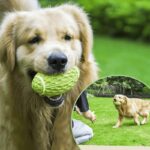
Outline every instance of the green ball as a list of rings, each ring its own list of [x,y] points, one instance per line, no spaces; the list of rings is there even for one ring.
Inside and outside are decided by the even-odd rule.
[[[40,73],[37,73],[33,79],[32,82],[32,89],[37,93],[43,96],[51,97],[55,96],[60,95],[68,91],[72,88],[73,88],[77,81],[78,81],[79,75],[80,73],[78,68],[76,67],[73,68],[68,71],[69,72],[58,74],[48,75]]]

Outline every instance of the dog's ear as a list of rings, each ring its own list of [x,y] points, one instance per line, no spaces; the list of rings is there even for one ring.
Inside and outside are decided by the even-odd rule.
[[[63,10],[64,11],[72,15],[76,21],[79,27],[80,33],[80,39],[82,43],[82,47],[83,51],[82,56],[82,61],[88,61],[91,49],[92,49],[93,41],[93,35],[92,30],[90,25],[89,20],[86,14],[82,9],[75,5],[72,5],[66,4],[61,6]]]
[[[7,15],[9,16],[5,18],[1,26],[0,37],[0,62],[7,70],[12,71],[14,69],[15,63],[15,39],[14,34],[15,30],[14,28],[16,21],[16,17],[13,15]]]
[[[80,31],[80,39],[82,46],[82,54],[80,66],[79,65],[81,71],[80,76],[80,80],[82,81],[82,85],[80,87],[83,91],[83,87],[84,88],[88,87],[86,86],[92,83],[98,79],[98,69],[93,56],[92,54],[93,38],[93,34],[91,26],[89,22],[89,20],[86,14],[82,9],[75,5],[72,5],[66,4],[59,7],[63,9],[62,10],[71,15],[72,15],[75,20],[76,21]]]
[[[126,97],[128,96],[123,96],[124,102],[125,103],[127,103],[128,98]]]

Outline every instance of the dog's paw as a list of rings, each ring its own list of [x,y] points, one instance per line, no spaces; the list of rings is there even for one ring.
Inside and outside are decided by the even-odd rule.
[[[146,124],[146,122],[144,121],[142,121],[141,124],[142,125]]]
[[[135,124],[137,125],[138,126],[142,125],[143,124],[139,122]]]
[[[118,128],[120,127],[116,125],[111,128]]]

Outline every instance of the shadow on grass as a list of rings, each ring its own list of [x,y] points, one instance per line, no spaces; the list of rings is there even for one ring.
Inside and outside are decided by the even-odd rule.
[[[122,126],[126,126],[128,127],[131,126],[129,127],[138,126],[133,122],[125,122],[127,123],[123,123]]]
[[[120,128],[123,127],[121,128],[130,127],[139,127],[133,122],[125,122],[124,124],[123,122]],[[102,127],[106,127],[105,128],[109,127],[113,127],[116,123],[116,122],[111,123],[113,122],[109,123],[111,122],[107,123],[103,123],[99,125]],[[139,125],[141,126],[145,126],[147,124],[143,125]]]

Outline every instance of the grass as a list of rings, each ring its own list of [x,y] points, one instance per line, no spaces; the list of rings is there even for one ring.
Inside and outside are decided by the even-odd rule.
[[[125,119],[123,122],[123,123],[122,127],[115,129],[112,128],[112,126],[116,123],[117,119],[117,112],[112,103],[112,99],[110,98],[102,98],[90,97],[89,103],[92,111],[95,111],[96,116],[97,114],[97,119],[95,123],[94,124],[80,116],[74,112],[73,114],[73,118],[75,118],[81,120],[87,124],[91,127],[92,127],[94,132],[94,136],[90,141],[85,143],[87,145],[112,145],[137,146],[150,146],[150,141],[149,143],[150,135],[150,122],[148,122],[148,124],[141,126],[136,126],[134,123],[133,119]]]
[[[94,40],[94,53],[96,57],[96,59],[101,69],[101,77],[109,76],[114,75],[123,75],[132,77],[137,79],[149,85],[150,85],[150,76],[149,78],[150,72],[150,68],[149,70],[150,62],[150,45],[148,44],[136,41],[132,41],[125,39],[116,39],[108,37],[104,37],[96,36]]]

